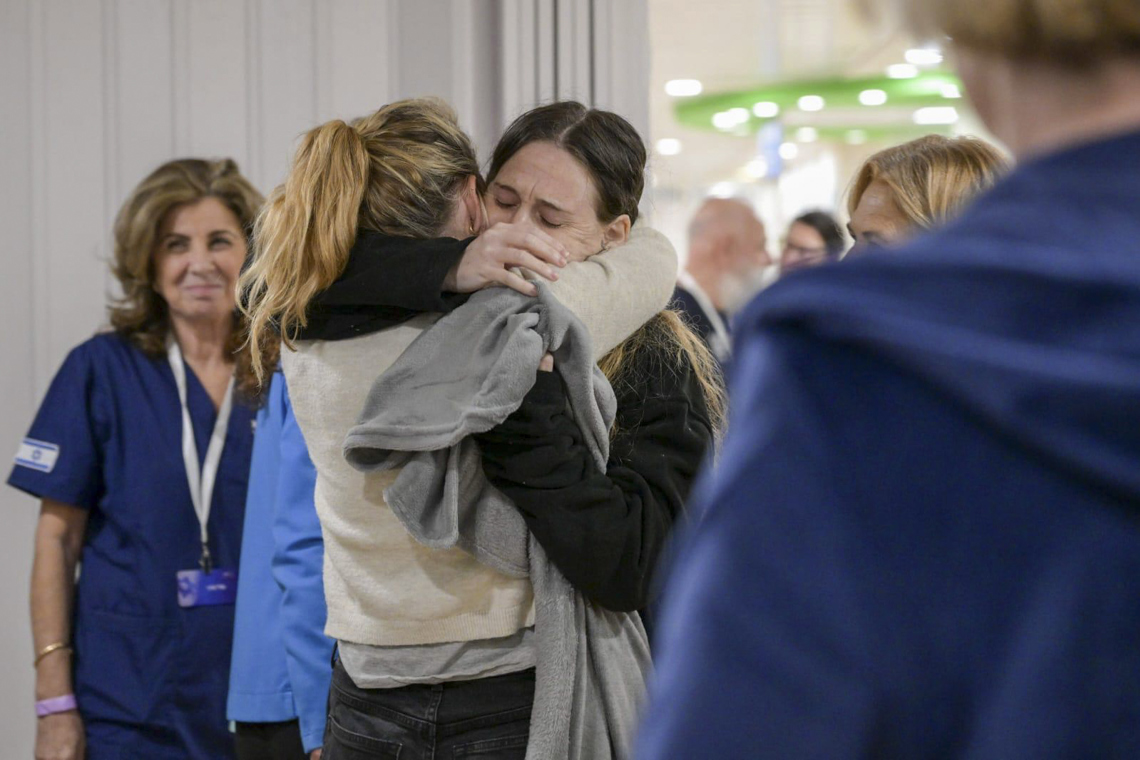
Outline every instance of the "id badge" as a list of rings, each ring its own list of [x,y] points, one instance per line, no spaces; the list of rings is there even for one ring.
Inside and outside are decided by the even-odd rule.
[[[179,606],[185,608],[204,606],[231,605],[235,603],[237,590],[237,571],[226,569],[215,569],[208,573],[198,569],[178,571],[177,576]]]

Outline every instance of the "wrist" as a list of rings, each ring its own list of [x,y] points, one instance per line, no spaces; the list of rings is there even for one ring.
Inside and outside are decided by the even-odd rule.
[[[74,694],[69,694],[71,693],[45,699],[37,700],[35,704],[35,709],[37,717],[41,718],[51,715],[77,710],[77,702]]]
[[[453,293],[457,292],[458,280],[457,282],[458,274],[459,262],[456,262],[447,272],[444,278],[441,288],[443,292],[449,292]]]

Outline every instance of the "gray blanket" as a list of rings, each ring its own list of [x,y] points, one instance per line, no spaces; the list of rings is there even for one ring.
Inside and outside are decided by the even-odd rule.
[[[584,325],[540,284],[537,300],[504,288],[484,290],[423,333],[373,385],[358,425],[345,438],[345,458],[359,470],[403,468],[384,497],[414,538],[429,547],[461,547],[484,563],[514,577],[530,576],[535,598],[535,630],[537,645],[536,689],[527,760],[554,758],[593,760],[628,757],[650,667],[648,640],[638,614],[603,610],[582,597],[555,568],[513,504],[484,478],[478,446],[468,436],[492,429],[518,408],[534,381],[542,355],[550,351],[567,388],[570,410],[600,468],[605,470],[616,403],[609,383],[594,363],[590,336]]]

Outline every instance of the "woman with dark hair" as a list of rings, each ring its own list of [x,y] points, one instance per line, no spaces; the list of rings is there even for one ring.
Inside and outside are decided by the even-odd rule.
[[[124,296],[110,307],[111,329],[72,350],[52,383],[16,459],[9,484],[41,499],[31,586],[32,629],[36,649],[37,757],[74,757],[103,758],[232,757],[234,749],[225,714],[237,571],[258,384],[247,352],[240,351],[246,322],[235,309],[234,289],[262,198],[231,160],[182,159],[161,165],[138,185],[124,203],[114,225],[114,272]]]
[[[799,269],[807,268],[838,259],[846,249],[846,238],[841,226],[832,215],[824,211],[810,211],[799,216],[792,222],[786,235],[779,263],[781,275]]]
[[[480,437],[486,474],[520,508],[531,530],[566,577],[594,601],[609,609],[644,611],[650,604],[655,568],[673,524],[680,516],[698,467],[720,428],[724,401],[719,369],[707,348],[674,311],[662,311],[599,362],[618,399],[609,466],[604,473],[595,469],[575,423],[566,414],[565,390],[555,373],[543,373],[519,410],[500,427]],[[527,112],[509,126],[495,150],[488,174],[488,220],[526,222],[546,231],[566,247],[571,258],[583,259],[622,241],[637,218],[647,151],[635,129],[618,115],[562,101]]]

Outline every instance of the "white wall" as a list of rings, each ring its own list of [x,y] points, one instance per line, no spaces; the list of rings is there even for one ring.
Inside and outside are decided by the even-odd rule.
[[[356,116],[398,97],[434,94],[453,102],[485,159],[506,121],[540,101],[572,96],[624,113],[644,133],[648,120],[645,0],[0,0],[0,215],[4,236],[0,252],[0,449],[14,452],[48,383],[68,350],[102,327],[113,284],[107,269],[109,231],[115,212],[132,187],[157,164],[177,156],[231,156],[263,192],[281,181],[298,134],[324,120]],[[36,502],[6,487],[0,489],[0,512],[5,520],[0,555],[0,683],[0,731],[3,757],[31,757],[34,730],[32,652],[27,615],[27,590]]]

